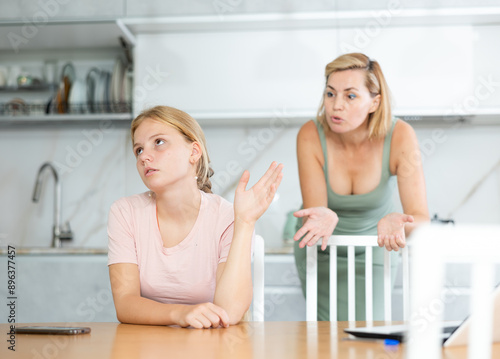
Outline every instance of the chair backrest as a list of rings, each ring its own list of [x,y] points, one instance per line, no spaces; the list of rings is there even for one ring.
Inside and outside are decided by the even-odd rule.
[[[346,245],[348,253],[348,321],[355,321],[355,247],[365,247],[365,287],[366,321],[373,321],[373,247],[378,247],[377,236],[352,236],[334,235],[329,238],[330,254],[330,321],[337,321],[337,247]],[[317,321],[317,246],[312,246],[307,248],[306,317],[307,321]],[[385,320],[388,321],[392,320],[392,302],[391,297],[392,293],[390,252],[385,249],[384,260],[384,306]],[[404,320],[407,320],[409,312],[409,292],[408,251],[406,246],[402,251],[403,277],[403,310]],[[318,241],[317,245],[321,245],[321,241]]]
[[[260,235],[255,235],[253,251],[253,299],[252,304],[253,308],[252,313],[252,321],[264,321],[264,266],[265,249],[264,240]]]
[[[407,357],[411,359],[420,358],[432,359],[441,358],[442,352],[442,326],[444,301],[442,296],[446,263],[471,263],[472,277],[472,282],[470,308],[470,322],[468,358],[491,358],[491,347],[493,331],[492,319],[493,309],[492,294],[495,283],[494,275],[495,263],[500,263],[500,226],[481,226],[477,225],[458,226],[427,225],[417,229],[410,237],[408,243],[411,251],[412,263],[412,288],[410,329],[407,348]]]

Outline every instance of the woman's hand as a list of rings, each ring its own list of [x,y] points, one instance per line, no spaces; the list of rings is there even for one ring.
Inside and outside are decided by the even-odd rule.
[[[305,236],[298,246],[303,249],[306,245],[310,246],[315,245],[318,240],[322,237],[322,244],[321,249],[325,250],[327,246],[328,240],[335,228],[339,220],[337,214],[328,208],[324,207],[314,207],[300,210],[294,213],[294,217],[308,217],[304,224],[296,233],[293,238],[296,241]]]
[[[382,218],[378,223],[377,227],[378,235],[378,243],[379,247],[385,246],[388,251],[392,250],[397,251],[401,248],[404,248],[406,244],[405,239],[405,230],[404,228],[406,223],[414,223],[414,219],[413,216],[404,214],[396,213],[391,213]]]
[[[267,171],[255,185],[248,190],[246,190],[250,175],[246,169],[241,177],[235,193],[234,207],[235,217],[235,221],[239,220],[249,224],[253,225],[267,209],[272,201],[283,177],[282,170],[284,165],[273,162]]]
[[[224,309],[212,303],[204,303],[196,305],[190,305],[182,306],[178,314],[178,317],[176,321],[181,327],[187,327],[189,326],[200,329],[205,328],[216,328],[220,326],[225,327],[229,327],[229,317]]]

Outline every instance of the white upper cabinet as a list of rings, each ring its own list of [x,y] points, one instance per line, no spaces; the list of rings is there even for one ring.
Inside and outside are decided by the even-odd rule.
[[[474,28],[470,26],[444,26],[442,27],[426,27],[372,28],[370,32],[357,28],[343,29],[339,31],[338,46],[340,53],[355,52],[363,52],[380,63],[391,91],[395,109],[401,114],[409,115],[421,113],[423,108],[430,113],[448,115],[456,114],[455,105],[460,103],[472,93],[474,82]]]
[[[48,22],[60,20],[80,20],[113,19],[125,16],[124,0],[87,0],[83,1],[63,0],[4,0],[0,2],[0,21],[16,21],[24,23],[44,24]]]
[[[185,1],[171,0],[149,0],[145,1],[139,0],[125,0],[126,4],[126,17],[146,17],[169,16],[180,16],[203,15],[215,15],[215,10],[211,1],[183,0]]]
[[[138,0],[126,0],[127,8],[127,16],[132,17],[183,16],[202,16],[213,15],[236,14],[283,13],[298,12],[321,11],[332,11],[336,9],[336,5],[335,1],[316,0],[275,0],[271,1],[257,0],[250,1],[242,0],[211,0],[207,1],[191,0],[177,1],[179,0],[150,0],[146,1]]]
[[[336,30],[304,30],[302,31],[270,31],[224,32],[138,35],[135,51],[136,66],[135,81],[135,109],[139,111],[145,106],[156,104],[168,104],[212,119],[251,116],[269,118],[275,112],[290,115],[301,113],[309,116],[319,102],[324,83],[323,71],[324,65],[336,55],[335,44]]]
[[[364,9],[364,10],[385,9],[396,6],[402,9],[428,9],[451,8],[463,8],[486,7],[494,7],[499,5],[497,0],[352,0],[350,1],[337,1],[337,10],[345,10],[350,11]]]
[[[314,0],[310,1],[298,0],[251,1],[237,0],[213,0],[209,1],[189,0],[180,2],[173,0],[126,0],[126,17],[124,21],[134,33],[140,33],[188,31],[216,31],[249,30],[324,28],[368,27],[380,24],[384,26],[435,26],[458,25],[491,25],[499,22],[500,14],[500,3],[496,0],[444,0],[440,1],[422,0],[354,0],[349,2],[337,0]]]
[[[496,7],[499,5],[497,0],[371,0],[353,0],[349,1],[333,0],[266,0],[211,0],[207,1],[193,0],[186,0],[182,1],[174,0],[126,0],[126,16],[131,17],[194,16],[227,15],[234,14],[267,14],[274,13],[283,14],[317,12],[357,12],[396,9],[405,10],[426,9],[431,10],[447,8],[454,9]]]
[[[474,46],[473,50],[475,67],[474,78],[473,97],[468,99],[463,103],[463,107],[467,107],[473,112],[475,108],[478,112],[485,111],[489,111],[488,109],[500,108],[500,26],[482,26],[474,28]]]
[[[363,52],[380,62],[393,94],[395,114],[409,119],[424,116],[432,119],[445,116],[472,118],[479,114],[496,118],[500,112],[499,70],[500,50],[494,44],[500,36],[500,3],[496,0],[420,0],[354,0],[349,2],[335,1],[264,1],[218,0],[203,2],[191,0],[178,5],[173,0],[153,2],[127,0],[127,16],[123,21],[137,38],[135,84],[140,86],[136,92],[135,110],[159,103],[172,104],[202,118],[215,120],[220,118],[250,120],[276,117],[275,113],[300,118],[313,117],[319,104],[324,84],[324,66],[338,55],[349,52]],[[151,76],[156,71],[160,76]]]
[[[480,113],[497,115],[500,111],[500,73],[496,64],[500,63],[500,50],[491,48],[491,42],[500,37],[500,26],[483,27],[465,26],[444,26],[440,27],[386,27],[368,33],[357,27],[339,30],[327,29],[284,30],[157,34],[137,35],[135,82],[136,86],[135,111],[156,104],[166,104],[183,109],[201,119],[246,119],[282,117],[313,117],[320,102],[325,81],[324,70],[326,64],[342,53],[351,52],[363,52],[380,63],[393,96],[395,113],[400,116],[468,116]]]

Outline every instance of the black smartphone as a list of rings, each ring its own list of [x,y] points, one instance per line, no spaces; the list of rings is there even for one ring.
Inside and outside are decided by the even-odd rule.
[[[68,335],[85,334],[91,331],[89,327],[72,327],[50,326],[27,326],[23,327],[16,327],[15,332],[18,334],[49,334],[64,335]]]

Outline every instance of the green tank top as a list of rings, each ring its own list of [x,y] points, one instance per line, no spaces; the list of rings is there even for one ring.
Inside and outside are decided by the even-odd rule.
[[[395,175],[391,175],[389,162],[390,156],[390,147],[393,130],[397,119],[394,118],[390,129],[385,138],[383,147],[382,170],[380,182],[376,188],[370,192],[362,194],[348,195],[340,195],[334,192],[330,185],[328,167],[328,157],[325,136],[322,125],[315,121],[318,131],[324,158],[324,165],[323,169],[327,187],[328,207],[338,215],[339,221],[333,233],[335,235],[377,235],[377,225],[380,219],[390,213],[398,211],[393,196],[397,186]]]

